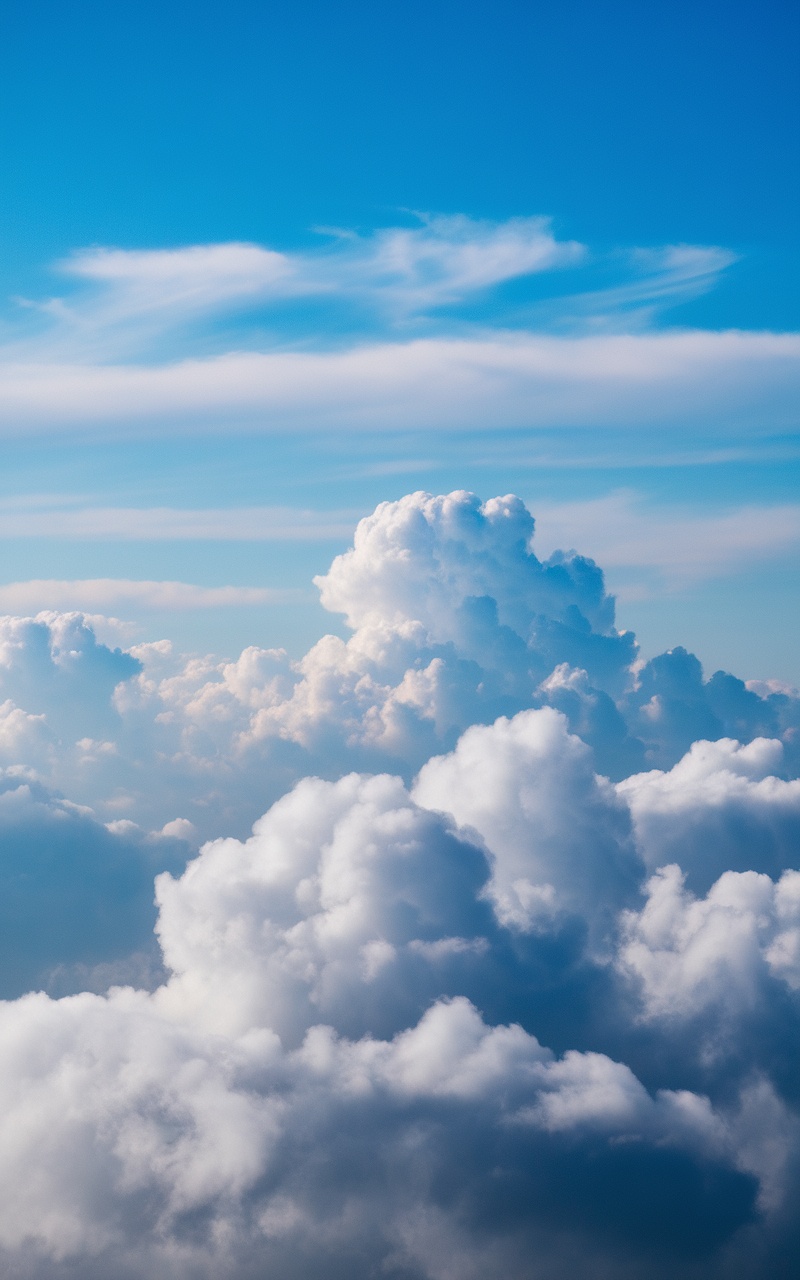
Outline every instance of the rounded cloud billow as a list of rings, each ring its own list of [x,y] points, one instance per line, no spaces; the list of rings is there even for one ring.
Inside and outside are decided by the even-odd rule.
[[[0,872],[6,921],[0,1013],[0,1257],[3,1273],[25,1280],[365,1280],[378,1275],[405,1280],[552,1280],[592,1274],[611,1280],[754,1280],[795,1275],[800,1249],[800,1097],[795,1066],[800,1045],[800,699],[790,691],[711,676],[682,648],[643,663],[632,634],[619,632],[600,568],[575,552],[536,557],[533,518],[517,497],[416,494],[379,506],[318,583],[325,608],[345,617],[350,639],[326,635],[298,662],[276,649],[247,648],[235,661],[180,656],[163,640],[124,650],[101,643],[93,620],[76,613],[0,619]]]

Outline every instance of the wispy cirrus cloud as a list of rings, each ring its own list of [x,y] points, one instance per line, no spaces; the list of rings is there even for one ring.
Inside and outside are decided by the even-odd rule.
[[[391,314],[399,316],[422,315],[443,306],[451,306],[509,280],[576,265],[586,259],[586,247],[576,242],[556,240],[547,217],[514,218],[502,223],[472,220],[464,216],[436,217],[421,215],[420,227],[384,229],[367,238],[343,236],[334,251],[315,264],[320,279],[327,279],[330,289],[361,294]]]
[[[668,331],[660,333],[567,337],[511,332],[468,338],[442,338],[368,344],[337,351],[235,352],[216,357],[161,364],[0,363],[0,430],[5,436],[54,431],[93,434],[109,425],[132,432],[248,430],[260,433],[329,430],[500,429],[664,425],[764,432],[793,428],[800,382],[800,335],[744,332]]]
[[[232,586],[207,587],[178,581],[159,581],[99,578],[70,580],[36,579],[0,585],[0,612],[23,614],[54,610],[102,611],[130,607],[160,610],[181,610],[254,606],[295,603],[307,598],[308,593],[301,590]]]
[[[149,317],[165,327],[183,318],[269,296],[278,297],[301,291],[304,287],[291,257],[255,244],[234,242],[163,250],[128,250],[101,248],[79,251],[58,265],[63,274],[94,287],[78,295],[70,301],[55,299],[44,305],[54,318],[77,329],[133,321]]]
[[[166,249],[130,250],[102,247],[80,250],[56,265],[60,274],[78,285],[68,296],[57,296],[40,303],[25,303],[45,316],[50,329],[40,334],[34,345],[95,353],[99,359],[134,355],[156,337],[211,316],[256,307],[264,309],[294,299],[339,303],[341,314],[322,320],[314,313],[306,336],[322,342],[353,326],[363,332],[425,316],[443,307],[454,307],[509,280],[575,265],[585,258],[585,247],[576,242],[556,240],[547,218],[516,218],[500,224],[455,217],[421,217],[416,226],[385,228],[366,235],[328,230],[317,249],[290,254],[243,241]],[[343,316],[341,306],[359,305],[363,311]]]
[[[640,325],[652,323],[656,318],[659,308],[686,301],[703,293],[714,287],[723,273],[739,259],[733,252],[717,246],[668,245],[652,249],[635,249],[619,256],[618,272],[629,277],[604,288],[591,288],[584,293],[570,296],[561,303],[560,314],[573,321],[582,314],[595,326],[621,327],[635,321]]]
[[[350,537],[361,513],[354,510],[315,511],[307,509],[270,506],[196,508],[103,506],[85,505],[68,497],[59,499],[32,496],[0,501],[0,537],[58,537],[79,540],[162,541],[206,540],[223,541],[320,541]]]
[[[800,335],[757,332],[662,329],[654,323],[661,308],[711,287],[735,259],[725,248],[683,245],[594,255],[577,242],[558,239],[545,218],[521,218],[495,223],[459,217],[422,217],[414,226],[385,228],[366,235],[340,232],[319,247],[294,254],[243,242],[146,251],[101,248],[78,252],[60,266],[74,286],[69,295],[30,305],[41,314],[38,331],[0,347],[0,434],[65,432],[91,435],[110,428],[136,435],[190,430],[276,432],[506,429],[664,425],[767,431],[791,428],[800,384]],[[529,280],[532,306],[504,300],[503,287]]]
[[[594,255],[579,241],[559,240],[545,217],[513,218],[500,223],[457,216],[420,216],[417,226],[382,228],[365,235],[336,229],[321,229],[327,242],[305,252],[281,252],[252,243],[234,242],[152,250],[129,250],[101,247],[78,251],[57,265],[60,272],[85,286],[68,298],[55,298],[39,305],[53,321],[85,337],[89,329],[129,324],[131,342],[142,336],[137,326],[144,321],[166,328],[211,312],[255,305],[267,306],[297,297],[361,302],[373,317],[366,327],[429,317],[442,308],[449,308],[448,324],[458,321],[457,308],[508,282],[558,272],[559,317],[570,316],[576,324],[591,316],[593,324],[639,308],[650,318],[656,305],[667,305],[712,287],[722,273],[736,261],[736,254],[717,246],[671,245]],[[322,323],[314,316],[312,336],[321,341],[354,322],[339,315]],[[565,288],[561,275],[566,268],[586,268],[590,287],[584,279]],[[602,288],[591,283],[597,276],[605,280]]]

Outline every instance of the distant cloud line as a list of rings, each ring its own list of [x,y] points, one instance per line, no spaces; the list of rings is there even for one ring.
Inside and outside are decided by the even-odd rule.
[[[302,590],[231,586],[205,587],[178,581],[156,581],[101,578],[78,580],[53,580],[35,579],[0,586],[0,611],[15,612],[69,609],[113,608],[122,606],[172,610],[296,603],[303,600],[308,594]]]
[[[17,501],[9,507],[0,500],[0,538],[58,536],[79,540],[107,539],[128,541],[209,540],[275,541],[340,540],[351,536],[360,513],[349,511],[320,512],[279,507],[257,507],[184,509],[172,507],[139,508],[135,507],[93,507],[65,508],[62,503],[36,509],[20,509]]]
[[[87,437],[111,422],[132,432],[203,430],[213,433],[226,425],[255,433],[344,430],[502,430],[559,426],[640,428],[645,425],[725,427],[726,434],[790,429],[800,381],[800,334],[683,331],[662,333],[569,337],[509,332],[477,338],[444,338],[364,344],[337,351],[237,352],[164,364],[0,363],[0,430],[5,436],[72,431]]]

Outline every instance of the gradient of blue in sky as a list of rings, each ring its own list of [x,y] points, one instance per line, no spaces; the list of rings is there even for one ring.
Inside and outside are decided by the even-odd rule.
[[[621,594],[619,622],[636,629],[649,653],[678,642],[694,647],[708,666],[797,681],[798,505],[798,160],[800,17],[789,3],[667,4],[239,4],[7,4],[2,20],[2,168],[0,175],[3,431],[0,518],[6,584],[43,579],[61,583],[100,578],[268,588],[291,593],[280,604],[146,611],[137,618],[146,632],[232,653],[244,643],[304,645],[324,627],[308,582],[348,540],[356,516],[412,488],[520,492],[538,516],[546,549],[564,540],[596,556]],[[231,351],[289,360],[378,350],[380,371],[417,342],[433,344],[431,360],[359,399],[372,372],[359,365],[326,422],[301,373],[280,396],[238,395],[237,370],[206,412],[187,377],[169,394],[98,380],[98,371],[137,368],[144,377],[197,360],[207,372]],[[191,261],[137,258],[136,253],[233,242],[260,245],[285,257]],[[545,357],[551,361],[534,381],[503,363],[523,343],[522,364]],[[464,370],[464,355],[481,362],[501,357],[476,392]],[[329,407],[346,365],[337,364],[328,381],[312,366]],[[741,345],[708,349],[707,337],[736,329]],[[609,393],[603,371],[626,351],[626,367]],[[660,340],[689,332],[693,341],[668,354]],[[113,262],[100,249],[128,251]]]

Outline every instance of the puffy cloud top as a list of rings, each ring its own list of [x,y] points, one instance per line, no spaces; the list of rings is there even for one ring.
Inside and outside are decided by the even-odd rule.
[[[526,930],[536,927],[559,911],[580,911],[588,920],[616,910],[639,883],[641,866],[630,841],[628,813],[606,780],[593,774],[591,752],[580,739],[567,733],[563,716],[549,708],[518,713],[511,721],[501,717],[492,727],[474,726],[465,732],[451,756],[431,759],[422,769],[413,790],[416,799],[429,807],[450,812],[463,827],[477,831],[490,852],[493,869],[491,892],[501,919]]]
[[[352,549],[335,559],[328,574],[316,579],[325,608],[344,613],[353,630],[375,618],[391,621],[420,620],[438,642],[453,639],[453,626],[466,600],[485,597],[495,601],[499,622],[526,637],[535,615],[562,616],[573,606],[584,609],[604,631],[613,625],[613,602],[604,594],[602,576],[595,566],[579,557],[557,557],[555,564],[542,564],[530,550],[535,521],[520,499],[511,495],[481,503],[474,494],[459,492],[437,498],[420,491],[396,502],[380,504],[373,515],[359,522]]]
[[[0,620],[0,881],[3,931],[0,1030],[0,1266],[20,1280],[256,1280],[365,1280],[380,1273],[403,1280],[555,1280],[591,1272],[611,1280],[753,1280],[794,1275],[799,1261],[800,1121],[796,1066],[800,1043],[799,699],[789,691],[711,676],[682,648],[640,663],[632,636],[618,633],[599,567],[572,552],[540,561],[533,550],[534,519],[518,499],[454,494],[381,504],[319,583],[325,606],[346,616],[350,639],[326,636],[296,663],[280,650],[251,647],[234,660],[177,655],[166,640],[124,650],[98,638],[99,624],[75,613]]]

